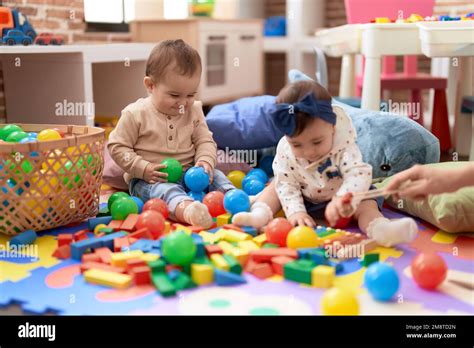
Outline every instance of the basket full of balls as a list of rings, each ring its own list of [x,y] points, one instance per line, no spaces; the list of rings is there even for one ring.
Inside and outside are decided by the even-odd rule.
[[[0,233],[12,235],[28,230],[39,231],[79,221],[98,214],[100,190],[104,163],[103,155],[105,134],[103,129],[94,127],[70,125],[0,124]]]

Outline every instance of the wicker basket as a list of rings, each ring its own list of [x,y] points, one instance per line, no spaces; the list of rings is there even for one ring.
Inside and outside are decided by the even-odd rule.
[[[65,133],[64,139],[26,143],[0,143],[0,232],[12,235],[30,229],[39,231],[75,222],[81,221],[98,213],[99,207],[100,189],[103,171],[104,130],[96,127],[36,124],[17,124],[26,132],[38,132],[44,129],[57,128]]]

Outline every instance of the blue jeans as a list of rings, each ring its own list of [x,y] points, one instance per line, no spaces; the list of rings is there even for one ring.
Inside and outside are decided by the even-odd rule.
[[[170,212],[174,212],[179,203],[185,200],[194,200],[186,193],[190,191],[185,187],[184,180],[184,173],[177,183],[160,183],[150,184],[143,180],[136,178],[132,178],[129,184],[130,195],[138,197],[145,202],[153,198],[159,198],[163,200],[167,203]],[[234,186],[222,171],[214,169],[214,179],[212,184],[211,184],[206,192],[215,191],[220,191],[224,193],[235,188]]]

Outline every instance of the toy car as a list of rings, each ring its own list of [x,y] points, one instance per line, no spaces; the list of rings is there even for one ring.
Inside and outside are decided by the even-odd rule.
[[[54,33],[40,33],[40,34],[36,36],[35,43],[35,44],[40,45],[50,45],[48,44],[55,45],[61,45],[65,42],[62,36],[53,34]]]
[[[33,40],[30,36],[26,35],[21,31],[16,29],[10,29],[7,33],[7,34],[3,36],[2,40],[3,44],[10,45],[22,44],[26,46],[32,44]]]

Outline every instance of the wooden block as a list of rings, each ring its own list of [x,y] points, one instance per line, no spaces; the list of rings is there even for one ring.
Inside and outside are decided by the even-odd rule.
[[[234,257],[231,255],[224,254],[222,255],[226,262],[229,266],[229,271],[232,273],[241,274],[242,272],[242,266],[240,262]]]
[[[129,234],[128,236],[129,238],[146,239],[154,239],[152,233],[147,229],[149,228],[143,228],[141,229],[136,231]]]
[[[67,259],[71,258],[71,248],[69,244],[68,244],[57,248],[53,253],[52,256],[57,258],[60,259]]]
[[[129,272],[132,277],[135,284],[138,285],[150,284],[151,282],[151,271],[150,267],[145,265],[146,266],[141,266],[135,267]]]
[[[224,253],[229,254],[235,249],[237,249],[234,246],[229,243],[225,241],[221,241],[216,244],[222,249]]]
[[[128,237],[121,237],[113,240],[114,250],[114,252],[121,252],[123,247],[129,247],[130,245]]]
[[[203,227],[199,226],[188,226],[189,230],[191,230],[191,232],[196,233],[196,234],[200,232],[205,230]]]
[[[332,287],[335,277],[335,269],[336,268],[324,265],[320,265],[311,270],[311,284],[313,287],[324,288],[328,288]]]
[[[95,254],[98,255],[102,263],[110,264],[111,260],[111,256],[112,252],[110,249],[104,247],[102,248],[95,249]]]
[[[220,239],[219,237],[212,233],[204,231],[203,231],[197,234],[203,238],[203,242],[212,244],[217,243]]]
[[[379,254],[377,253],[369,253],[364,255],[362,261],[360,262],[363,267],[367,267],[371,264],[379,261]]]
[[[250,273],[257,277],[257,278],[264,279],[274,275],[274,273],[272,267],[269,263],[260,263],[255,265]]]
[[[74,233],[73,237],[75,242],[82,240],[87,239],[87,233],[90,232],[86,229],[85,229],[78,232]]]
[[[80,265],[81,273],[82,273],[87,270],[92,269],[99,269],[110,272],[119,273],[125,273],[127,270],[123,267],[115,267],[107,264],[96,262],[86,262]]]
[[[84,262],[92,261],[93,262],[102,262],[100,256],[95,253],[90,253],[92,254],[86,254],[82,255],[81,261]]]
[[[194,282],[199,285],[203,285],[207,284],[212,283],[214,278],[213,273],[213,267],[209,265],[205,264],[192,264],[191,267],[191,277]]]
[[[241,241],[237,243],[237,244],[239,248],[247,251],[250,253],[252,252],[260,249],[256,243],[252,240],[244,240],[246,241]]]
[[[125,288],[129,287],[132,283],[132,278],[130,275],[111,272],[93,268],[88,270],[84,272],[84,277],[86,281],[91,283],[108,286],[116,288]]]
[[[290,280],[301,283],[312,284],[312,277],[311,272],[314,267],[314,263],[310,260],[302,259],[304,260],[299,260],[286,263],[284,266],[284,279]]]
[[[174,296],[176,293],[176,289],[166,273],[159,272],[161,273],[152,273],[151,278],[153,283],[163,297]]]
[[[58,243],[58,247],[60,247],[64,245],[68,245],[72,243],[74,241],[73,234],[60,234],[57,239]]]
[[[164,261],[160,259],[156,260],[155,260],[148,262],[148,265],[151,269],[153,274],[154,273],[161,273],[165,272],[165,267],[166,265]]]
[[[117,252],[112,254],[111,257],[111,263],[113,266],[122,267],[126,267],[126,261],[134,258],[138,258],[144,253],[140,250],[131,250],[133,251],[121,252]]]
[[[243,232],[244,232],[244,230],[238,226],[237,226],[233,224],[227,224],[223,225],[223,228],[229,230],[229,229],[232,230]]]
[[[124,221],[122,220],[113,220],[106,226],[109,228],[111,228],[115,231],[120,230],[120,228]]]
[[[284,275],[284,266],[286,263],[294,261],[294,259],[290,257],[286,256],[276,256],[271,258],[272,267],[275,273],[282,276]]]
[[[257,263],[251,259],[249,259],[247,263],[244,266],[244,271],[248,273],[251,273],[258,264],[259,263]]]
[[[250,253],[246,250],[241,249],[237,248],[234,248],[229,254],[237,259],[241,265],[245,265],[249,258]]]
[[[132,258],[134,259],[130,259],[126,260],[126,266],[125,266],[128,273],[131,269],[141,266],[145,266],[147,265],[145,261],[144,261],[140,258]]]
[[[168,234],[171,230],[171,225],[169,221],[165,221],[165,227],[164,234]]]
[[[227,213],[225,214],[224,214],[217,216],[216,222],[218,227],[220,227],[230,223],[232,215],[228,213]]]
[[[213,265],[217,268],[222,270],[229,271],[229,265],[221,254],[215,253],[213,255],[212,253],[209,257]]]
[[[147,263],[153,261],[157,260],[161,257],[159,255],[152,253],[145,253],[139,257]]]
[[[299,256],[296,250],[288,248],[269,248],[267,249],[261,249],[250,253],[250,256],[254,261],[259,262],[270,262],[273,257],[278,256],[286,256],[295,259]]]
[[[258,236],[253,238],[253,241],[260,247],[267,241],[266,234],[264,233],[259,235]]]
[[[230,230],[222,229],[223,233],[222,239],[229,242],[238,242],[252,239],[252,236],[248,234],[241,232],[233,230]],[[220,232],[220,231],[216,233],[216,234]]]
[[[135,230],[135,226],[138,220],[139,216],[138,214],[129,214],[125,220],[121,223],[120,228],[122,230],[130,232]]]
[[[215,253],[219,254],[223,254],[223,252],[222,248],[218,245],[207,245],[205,246],[204,247],[207,255],[209,258],[211,254]]]

